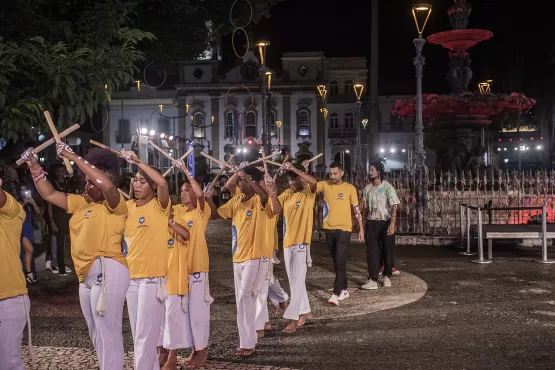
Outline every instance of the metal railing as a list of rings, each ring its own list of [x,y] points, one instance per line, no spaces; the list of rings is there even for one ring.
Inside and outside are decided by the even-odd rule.
[[[470,261],[474,263],[485,264],[492,262],[491,249],[488,261],[484,259],[483,244],[484,235],[483,234],[483,223],[482,212],[487,211],[490,213],[494,211],[516,211],[520,212],[531,211],[541,211],[541,229],[542,251],[542,259],[536,261],[540,263],[555,263],[555,261],[548,260],[547,251],[547,209],[546,205],[535,207],[484,207],[462,203],[459,204],[461,246],[464,246],[464,239],[466,236],[466,250],[460,254],[469,256],[476,254],[471,252],[470,248],[471,240],[471,210],[476,211],[477,215],[477,219],[478,259]],[[516,238],[523,238],[515,232],[507,232],[507,239]],[[463,217],[466,216],[466,224],[463,233]]]

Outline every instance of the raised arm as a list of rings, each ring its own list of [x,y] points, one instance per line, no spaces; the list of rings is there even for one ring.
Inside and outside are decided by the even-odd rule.
[[[276,193],[275,184],[272,177],[268,174],[267,173],[264,177],[266,188],[267,194],[269,195],[272,209],[273,213],[277,215],[277,214],[281,213],[282,209],[282,207]]]
[[[0,179],[0,210],[5,205],[7,201],[7,197],[6,194],[2,188],[1,189],[2,183],[2,179]]]
[[[213,200],[213,195],[214,189],[212,186],[208,186],[208,187],[204,193],[204,198],[205,196],[206,201],[210,207],[211,211],[211,219],[216,220],[216,219],[220,219],[222,218],[218,212],[217,213],[217,208],[214,203]]]
[[[239,177],[238,172],[234,172],[231,177],[230,176],[224,186],[231,194],[235,194],[237,186],[237,181]]]
[[[187,168],[185,163],[180,159],[176,165],[187,177],[191,185],[191,187],[197,198],[198,206],[201,212],[204,212],[205,206],[205,196],[202,189],[194,177],[190,173]]]
[[[157,186],[157,193],[159,202],[163,209],[166,209],[170,204],[169,187],[167,182],[165,178],[157,171],[153,168],[146,164],[141,162],[137,163],[131,158],[137,158],[136,154],[133,151],[121,150],[122,156],[128,163],[137,165],[139,169],[143,171]]]
[[[108,206],[112,209],[115,209],[121,201],[121,197],[116,187],[110,179],[100,170],[86,161],[81,157],[75,154],[69,145],[60,143],[56,145],[58,154],[61,158],[66,158],[73,161],[86,176],[103,194]]]
[[[41,197],[46,201],[58,207],[67,211],[68,207],[66,194],[62,192],[56,191],[46,177],[46,173],[38,163],[38,158],[34,151],[34,148],[29,148],[23,153],[21,157],[28,165],[35,184],[35,186]],[[53,223],[52,218],[50,223]]]
[[[300,178],[308,183],[310,187],[312,193],[315,193],[317,189],[317,184],[318,182],[316,178],[306,172],[301,171],[294,166],[294,165],[289,162],[286,162],[283,166],[286,171],[290,171],[296,173]],[[308,163],[307,159],[305,162]],[[303,168],[304,166],[304,161],[303,163]]]

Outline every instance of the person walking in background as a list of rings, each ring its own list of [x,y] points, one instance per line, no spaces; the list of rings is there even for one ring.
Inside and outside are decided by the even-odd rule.
[[[32,197],[31,192],[25,185],[21,185],[21,191],[22,205],[26,216],[22,227],[21,240],[21,251],[20,255],[25,276],[26,282],[29,284],[34,284],[37,282],[35,266],[33,256],[33,246],[34,234],[33,225],[35,217],[40,217],[41,210],[37,205]]]
[[[378,289],[378,280],[380,269],[380,263],[383,259],[384,266],[383,271],[383,287],[391,287],[391,283],[390,279],[393,273],[395,240],[396,214],[397,208],[400,203],[395,190],[391,184],[384,180],[385,171],[382,160],[376,160],[369,165],[369,174],[370,184],[366,186],[363,192],[363,199],[366,219],[365,238],[367,249],[368,281],[360,288],[367,290],[373,290]]]
[[[347,270],[346,263],[352,228],[351,213],[351,208],[353,209],[359,225],[359,230],[358,241],[364,241],[364,230],[358,200],[357,192],[354,186],[343,181],[344,172],[340,163],[332,163],[330,166],[329,179],[326,181],[321,181],[317,183],[317,192],[323,193],[324,202],[323,205],[323,227],[326,233],[326,239],[334,264],[336,277],[335,278],[333,292],[327,303],[338,306],[340,301],[349,297],[347,278]]]

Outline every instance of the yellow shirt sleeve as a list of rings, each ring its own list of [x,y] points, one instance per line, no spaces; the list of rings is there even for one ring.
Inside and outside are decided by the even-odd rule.
[[[68,214],[72,214],[76,213],[79,209],[83,208],[87,203],[86,199],[82,196],[81,195],[67,194],[67,202],[68,208],[67,210]]]
[[[120,193],[120,199],[118,204],[115,209],[111,209],[107,202],[104,202],[106,209],[112,214],[114,214],[120,216],[124,216],[128,214],[127,202]],[[171,204],[169,208],[171,209]]]
[[[352,185],[351,186],[351,196],[350,194],[351,200],[351,205],[357,205],[359,204],[358,195],[357,189]]]
[[[0,221],[6,221],[11,220],[19,216],[23,209],[22,205],[13,198],[10,194],[5,192],[7,198],[6,202],[3,207],[0,208]]]
[[[325,181],[321,181],[317,182],[317,187],[316,192],[323,192],[325,189],[326,184],[327,186],[327,182]]]
[[[278,199],[282,207],[282,209],[285,203],[290,197],[292,193],[289,188],[288,190],[284,190],[278,197]]]
[[[234,207],[237,201],[235,196],[234,198],[233,198],[222,206],[217,209],[217,211],[220,216],[221,217],[225,219],[230,219],[232,218],[234,213],[233,214]]]

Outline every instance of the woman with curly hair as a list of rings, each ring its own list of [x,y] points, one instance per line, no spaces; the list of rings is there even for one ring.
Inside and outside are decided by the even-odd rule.
[[[96,350],[100,369],[122,369],[124,365],[124,352],[122,332],[122,324],[123,308],[130,279],[126,260],[122,253],[120,244],[128,211],[126,202],[119,193],[115,184],[119,179],[117,157],[105,149],[94,149],[84,158],[77,156],[67,144],[59,143],[56,147],[59,156],[74,161],[85,176],[86,183],[83,195],[66,194],[55,190],[51,183],[47,180],[45,171],[40,167],[33,147],[23,153],[22,157],[28,164],[37,189],[42,198],[72,215],[69,224],[71,243],[71,254],[79,281],[79,294],[81,308],[86,321],[90,337]]]

